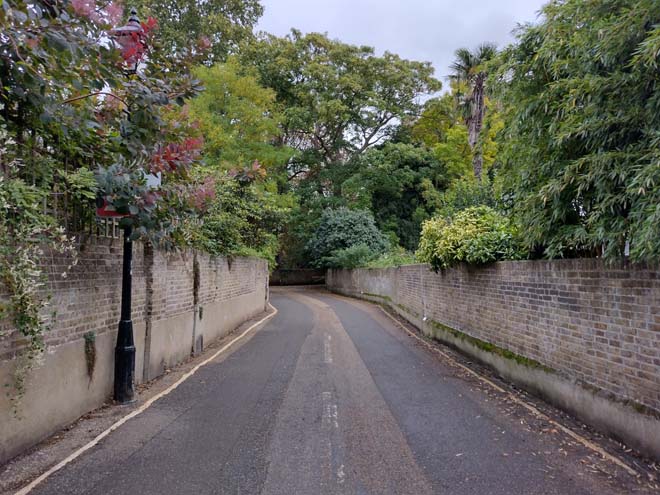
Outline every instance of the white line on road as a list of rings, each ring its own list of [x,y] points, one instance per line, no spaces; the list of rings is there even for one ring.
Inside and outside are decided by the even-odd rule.
[[[551,418],[532,405],[524,401],[468,367],[460,363],[447,354],[436,347],[431,345],[423,339],[407,328],[399,321],[381,306],[377,306],[392,320],[407,333],[416,339],[429,349],[439,354],[452,363],[498,391],[506,395],[514,402],[523,407],[539,418],[553,425],[589,449],[599,454],[604,458],[609,460],[625,470],[631,475],[636,477],[640,474],[618,458],[607,452],[602,448]]]
[[[330,342],[331,340],[331,335],[327,334],[324,343],[324,363],[327,364],[332,364],[333,362],[332,350]]]
[[[338,407],[336,403],[332,400],[332,392],[323,392],[322,395],[323,419],[323,424],[328,425],[332,425],[335,429],[339,429],[338,418]]]
[[[169,394],[185,381],[193,375],[202,367],[206,365],[215,359],[224,352],[254,329],[277,314],[278,310],[269,303],[269,307],[274,311],[252,325],[216,352],[210,357],[197,365],[185,374],[173,384],[163,391],[148,400],[141,406],[116,422],[88,443],[74,452],[24,487],[15,493],[15,495],[26,495],[50,476],[61,469],[87,451],[96,445],[104,438],[131,419],[137,416],[146,410],[158,400]]]
[[[343,484],[345,481],[346,477],[344,469],[344,464],[341,464],[339,468],[338,469],[337,475],[338,481],[339,484]]]

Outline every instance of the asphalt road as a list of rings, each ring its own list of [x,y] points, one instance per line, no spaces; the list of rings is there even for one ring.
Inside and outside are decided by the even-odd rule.
[[[37,487],[32,494],[197,494],[310,494],[611,494],[628,492],[613,475],[614,468],[594,459],[591,451],[566,440],[546,424],[519,411],[503,397],[494,396],[474,380],[417,343],[375,306],[317,291],[291,289],[273,291],[272,303],[280,312],[228,357],[209,364],[172,392]]]

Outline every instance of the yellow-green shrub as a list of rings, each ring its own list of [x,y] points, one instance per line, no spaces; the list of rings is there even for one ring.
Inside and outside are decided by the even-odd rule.
[[[521,259],[525,256],[525,252],[522,248],[515,225],[509,219],[489,207],[483,206],[478,206],[463,210],[455,214],[452,218],[447,220],[439,216],[424,223],[417,257],[420,261],[430,263],[435,270],[447,268],[461,262],[472,264],[483,264],[500,260]]]

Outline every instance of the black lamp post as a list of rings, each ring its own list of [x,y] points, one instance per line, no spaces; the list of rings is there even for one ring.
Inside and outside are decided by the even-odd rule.
[[[134,391],[135,349],[131,314],[132,310],[132,242],[131,238],[132,228],[129,226],[124,228],[121,310],[115,353],[114,400],[120,403],[134,402]]]
[[[128,226],[124,228],[123,245],[123,260],[121,306],[121,311],[115,353],[114,394],[114,399],[119,403],[129,403],[134,401],[134,391],[135,349],[133,331],[132,314],[132,227]],[[145,47],[144,32],[137,16],[137,12],[133,9],[126,25],[112,30],[110,34],[113,40],[117,42],[122,50],[127,54],[124,58],[128,66],[126,74],[135,74]]]

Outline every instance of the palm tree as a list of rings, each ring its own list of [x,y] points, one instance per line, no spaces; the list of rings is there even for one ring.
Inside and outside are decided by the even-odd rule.
[[[467,93],[460,96],[463,109],[463,117],[468,130],[468,141],[473,153],[473,166],[475,177],[480,181],[482,176],[483,160],[481,152],[477,147],[483,123],[486,108],[485,103],[485,82],[487,75],[484,64],[495,56],[497,52],[496,45],[490,43],[486,43],[481,45],[473,52],[466,48],[456,49],[454,62],[450,66],[453,74],[449,76],[452,81],[465,84],[467,88]]]

